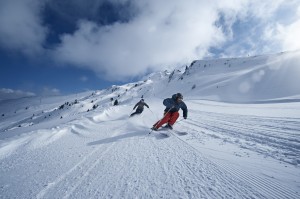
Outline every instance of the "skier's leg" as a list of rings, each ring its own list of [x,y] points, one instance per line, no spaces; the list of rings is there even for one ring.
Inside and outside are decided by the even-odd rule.
[[[137,109],[136,112],[137,114],[141,114],[143,111],[143,109]]]
[[[167,113],[162,119],[154,124],[153,127],[157,128],[157,129],[161,127],[161,126],[169,121],[171,114],[172,113]]]
[[[175,112],[170,115],[170,120],[168,122],[169,125],[173,126],[177,119],[178,119],[179,115],[179,113],[177,112]]]
[[[131,114],[130,117],[134,116],[137,112],[135,112]]]

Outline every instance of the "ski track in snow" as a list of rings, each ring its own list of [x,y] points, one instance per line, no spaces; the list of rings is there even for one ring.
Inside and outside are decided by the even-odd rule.
[[[252,173],[249,173],[242,170],[236,167],[235,165],[231,164],[227,164],[222,161],[219,161],[215,159],[213,160],[205,160],[207,161],[211,161],[214,163],[217,168],[221,168],[227,172],[233,175],[235,179],[240,179],[242,184],[243,183],[246,185],[250,186],[255,190],[263,194],[263,197],[272,198],[297,198],[300,196],[292,190],[287,187],[283,186],[279,184],[263,178]],[[194,147],[179,137],[174,133],[173,132],[174,137],[178,138],[180,141],[189,147],[193,148],[193,149],[201,154],[201,150],[198,149]]]
[[[211,113],[203,112],[200,117],[187,121],[187,124],[191,125],[194,131],[202,131],[214,137],[218,137],[226,142],[230,142],[232,143],[236,142],[240,143],[240,146],[269,156],[271,154],[272,157],[292,164],[299,164],[297,162],[300,158],[300,139],[299,140],[300,119],[295,118],[291,120],[288,118],[270,118],[249,116],[233,115],[227,115],[224,118],[224,114]],[[265,147],[256,147],[257,143],[262,145]],[[294,154],[298,154],[299,156],[295,156]],[[253,143],[256,143],[254,146]]]
[[[112,142],[111,144],[99,145],[92,151],[87,155],[77,164],[65,173],[57,178],[55,181],[49,183],[49,185],[38,194],[36,198],[61,198],[62,195],[64,196],[62,198],[68,198],[74,191],[76,189],[81,185],[83,181],[95,167],[97,165],[102,161],[103,161],[102,157],[111,150],[111,149],[117,142]],[[114,132],[111,136],[117,135],[118,131],[124,124],[110,130]],[[79,133],[80,129],[85,129],[84,126],[75,125],[75,128],[73,128],[73,133],[76,128]],[[47,194],[47,197],[44,195]],[[76,134],[80,135],[80,133]]]
[[[94,117],[83,118],[65,124],[61,128],[50,131],[42,130],[37,138],[33,141],[26,137],[22,138],[9,155],[0,162],[0,172],[9,183],[0,182],[1,198],[59,198],[254,198],[260,199],[265,198],[299,198],[299,193],[269,178],[264,178],[229,162],[218,159],[201,152],[201,148],[207,139],[212,139],[230,143],[251,151],[264,155],[270,155],[274,158],[292,164],[300,157],[291,154],[299,154],[299,118],[273,118],[245,115],[238,115],[199,111],[199,109],[190,109],[190,118],[179,123],[175,128],[187,131],[187,136],[173,133],[167,138],[163,137],[157,132],[147,133],[151,130],[145,127],[152,125],[142,116],[129,119],[123,115],[111,119],[111,113],[118,113],[115,108],[109,108],[105,113]],[[16,188],[22,181],[25,187]],[[258,147],[252,143],[263,145]]]
[[[48,97],[34,97],[0,102],[1,115],[0,128],[0,199],[19,198],[59,199],[96,198],[158,198],[259,199],[300,199],[300,118],[299,59],[300,51],[287,53],[240,58],[228,58],[212,60],[196,60],[189,66],[176,67],[173,72],[163,71],[150,74],[141,81],[119,86],[115,85],[100,91],[79,93],[75,95]],[[163,107],[162,100],[178,92],[182,92],[189,111],[187,120],[181,120],[182,113],[169,137],[164,136],[157,132],[149,134],[151,126],[162,117]],[[129,118],[131,110],[142,95],[151,109],[146,108],[141,115]],[[120,105],[111,106],[111,98],[120,100]]]

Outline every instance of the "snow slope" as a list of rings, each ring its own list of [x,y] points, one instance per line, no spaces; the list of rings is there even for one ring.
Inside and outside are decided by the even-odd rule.
[[[300,198],[300,190],[300,90],[295,84],[300,75],[298,66],[299,62],[299,51],[274,55],[243,58],[196,61],[188,67],[181,67],[170,72],[166,71],[152,74],[146,77],[142,81],[121,86],[113,86],[105,90],[90,92],[69,96],[45,98],[30,98],[0,102],[0,126],[0,198]],[[170,137],[163,136],[158,132],[151,132],[149,128],[162,117],[164,107],[161,100],[177,92],[183,93],[185,102],[189,108],[188,119],[179,118]],[[141,115],[129,118],[132,108],[139,100],[143,96],[150,109],[146,108]],[[120,106],[111,106],[111,97],[120,101]]]

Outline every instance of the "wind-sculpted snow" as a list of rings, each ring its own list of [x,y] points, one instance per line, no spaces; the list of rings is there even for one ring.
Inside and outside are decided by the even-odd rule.
[[[93,120],[96,122],[107,121],[118,120],[126,118],[128,118],[128,112],[127,114],[128,108],[126,107],[121,107],[117,106],[115,107],[110,107],[106,109],[100,114],[96,116],[93,117]]]
[[[24,148],[33,149],[38,149],[50,144],[58,139],[59,139],[65,135],[68,130],[69,129],[56,129],[54,128],[50,130],[37,130],[39,131],[29,133],[29,135],[22,135],[16,138],[11,139],[7,140],[4,142],[0,141],[0,159],[7,157],[12,154],[18,152],[18,150],[23,150]]]
[[[148,103],[151,109],[145,109],[142,115],[128,118],[133,106],[124,105],[108,107],[89,113],[84,117],[67,122],[61,127],[34,131],[2,141],[0,152],[2,158],[0,164],[0,173],[2,177],[0,182],[1,196],[7,198],[148,198],[295,198],[299,196],[299,141],[299,113],[291,113],[291,108],[300,108],[300,103],[257,105],[230,104],[196,100],[186,101],[189,108],[189,116],[187,120],[182,120],[174,126],[175,130],[168,138],[160,136],[159,132],[153,132],[149,135],[150,127],[161,115],[161,101],[151,97]],[[249,115],[242,111],[249,109],[253,110]],[[266,114],[271,108],[273,112]]]

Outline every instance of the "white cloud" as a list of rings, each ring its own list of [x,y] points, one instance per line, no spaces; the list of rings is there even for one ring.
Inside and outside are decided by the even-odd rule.
[[[0,2],[0,45],[6,48],[19,51],[28,55],[34,55],[43,51],[42,45],[44,41],[46,36],[47,30],[42,24],[41,15],[41,11],[44,0],[5,0]]]
[[[30,92],[23,91],[19,90],[15,90],[6,88],[1,88],[0,91],[0,101],[3,100],[11,99],[15,99],[25,97],[29,97],[34,96],[37,94]]]
[[[215,5],[208,3],[203,3],[197,0],[193,0],[188,2],[178,1],[169,1],[165,2],[159,1],[140,1],[136,2],[141,11],[136,18],[127,23],[116,23],[110,26],[102,27],[91,21],[81,21],[78,25],[78,29],[75,33],[62,36],[62,43],[56,50],[55,56],[61,61],[77,65],[81,67],[87,67],[95,71],[99,74],[104,73],[108,78],[116,80],[141,74],[150,68],[155,69],[180,62],[187,62],[205,55],[209,47],[215,45],[220,45],[225,39],[223,33],[214,24],[218,17],[218,13]]]
[[[46,96],[60,95],[60,90],[56,88],[44,87],[42,89],[41,95]]]
[[[275,38],[281,42],[282,44],[283,49],[288,50],[296,50],[300,49],[300,42],[298,38],[300,34],[300,16],[299,19],[291,24],[286,26],[281,24],[278,24],[277,29],[278,32],[277,33],[275,36]]]
[[[176,0],[170,1],[151,1],[142,0],[138,1],[132,1],[140,12],[136,17],[127,23],[118,23],[108,26],[102,27],[91,21],[83,20],[78,24],[78,30],[72,34],[66,34],[61,37],[61,43],[57,48],[54,54],[57,59],[63,62],[91,69],[101,75],[114,80],[118,80],[142,74],[150,69],[154,70],[179,63],[185,63],[195,59],[199,59],[208,54],[208,50],[212,47],[221,47],[227,41],[233,42],[223,51],[234,56],[268,52],[276,45],[285,48],[289,40],[286,35],[286,40],[275,40],[278,42],[273,43],[268,39],[258,38],[258,36],[264,32],[264,28],[269,27],[274,24],[277,16],[276,13],[286,1],[282,0],[268,0],[263,2],[259,0],[237,1],[239,0],[217,1],[211,2],[195,0],[185,1]],[[249,17],[254,19],[251,25],[249,30],[236,30],[233,26],[238,20],[242,23],[248,24]],[[219,19],[221,12],[224,19],[222,26],[218,27],[216,23]],[[298,33],[291,26],[289,36],[292,37]],[[239,41],[232,40],[234,35],[242,34]],[[287,6],[293,6],[298,2],[292,1]],[[223,31],[225,27],[227,31]]]
[[[249,0],[248,8],[247,9],[250,15],[248,16],[251,17],[255,17],[261,19],[259,20],[264,20],[269,21],[271,17],[272,19],[274,16],[274,14],[278,9],[286,0],[263,0],[265,1],[257,0]]]
[[[97,20],[93,21],[97,16],[97,9],[106,0],[92,0],[87,3],[79,0],[75,0],[72,4],[72,14],[77,13],[83,19],[79,21],[77,30],[70,34],[61,35],[61,42],[52,52],[53,57],[60,62],[92,70],[102,77],[113,80],[121,80],[143,74],[152,70],[160,70],[168,66],[180,63],[186,63],[212,53],[208,51],[213,47],[220,49],[224,56],[238,56],[269,52],[275,49],[279,51],[299,48],[299,42],[295,39],[299,32],[299,14],[300,2],[296,0],[287,1],[283,0],[247,0],[243,1],[237,0],[215,1],[193,0],[186,1],[178,0],[168,0],[164,1],[156,0],[112,0],[116,5],[130,3],[130,7],[134,10],[131,18],[126,22],[102,26],[97,24]],[[26,54],[34,55],[45,50],[43,47],[48,31],[42,20],[43,8],[45,4],[49,5],[61,15],[67,15],[59,5],[64,4],[57,0],[13,0],[0,2],[0,45],[13,50],[18,50]],[[88,17],[84,18],[85,13],[90,13]],[[288,20],[283,19],[288,15],[290,16]],[[236,24],[244,24],[238,28]],[[219,18],[223,17],[222,23]]]
[[[19,90],[15,90],[7,88],[0,88],[0,102],[1,100],[16,99],[26,97],[38,96],[37,95],[36,93]],[[38,94],[38,95],[47,96],[61,95],[60,94],[60,90],[56,88],[46,87],[42,87]]]
[[[263,36],[265,40],[269,42],[269,48],[275,48],[282,51],[289,51],[296,50],[300,49],[300,42],[297,38],[300,34],[300,2],[291,1],[289,5],[294,8],[288,11],[293,13],[294,14],[289,13],[287,14],[292,15],[287,19],[289,20],[282,20],[279,22],[276,21],[273,23],[268,24],[265,29]]]

